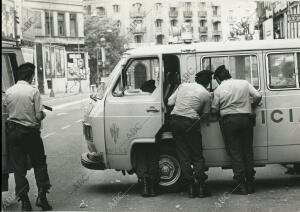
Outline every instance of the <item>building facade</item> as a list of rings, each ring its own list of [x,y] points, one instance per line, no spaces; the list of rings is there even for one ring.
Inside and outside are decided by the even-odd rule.
[[[127,36],[130,47],[139,46],[145,43],[153,45],[187,41],[191,42],[212,41],[221,41],[228,40],[230,33],[230,28],[243,17],[249,19],[248,15],[255,13],[256,5],[254,2],[245,2],[237,0],[229,4],[222,1],[202,1],[162,0],[153,1],[143,0],[128,0],[124,1],[118,0],[84,0],[85,13],[94,16],[99,16],[105,18],[111,18],[117,22],[122,34]],[[237,2],[240,5],[250,5],[247,13],[242,12],[236,5]],[[230,21],[228,17],[232,18]],[[231,8],[230,5],[235,7]]]
[[[260,31],[260,39],[291,39],[300,38],[300,1],[284,1],[269,1],[257,2],[258,16],[258,22],[257,27]]]
[[[17,10],[21,17],[18,33],[20,33],[22,50],[25,60],[32,60],[36,65],[36,83],[39,89],[43,93],[50,93],[51,89],[55,92],[78,92],[80,86],[82,90],[89,90],[89,74],[87,58],[87,53],[83,52],[84,42],[84,26],[83,5],[82,0],[75,0],[63,2],[56,0],[15,0],[20,2],[19,7]]]

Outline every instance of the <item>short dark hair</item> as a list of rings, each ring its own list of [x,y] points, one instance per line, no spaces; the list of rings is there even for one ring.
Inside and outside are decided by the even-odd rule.
[[[195,75],[195,81],[199,84],[204,85],[202,86],[207,87],[210,82],[211,82],[212,78],[212,76],[213,72],[209,70],[203,70],[199,72]]]
[[[232,78],[231,77],[230,73],[229,72],[226,68],[225,65],[222,65],[218,67],[215,71],[214,75],[214,79],[218,78],[221,81],[228,79]]]
[[[18,80],[22,80],[27,81],[34,75],[35,65],[31,63],[28,62],[23,64],[18,67]]]

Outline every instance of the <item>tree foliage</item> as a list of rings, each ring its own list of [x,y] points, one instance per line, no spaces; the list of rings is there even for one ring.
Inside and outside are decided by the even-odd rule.
[[[97,67],[96,60],[97,50],[99,54],[100,52],[101,43],[100,42],[101,38],[105,38],[105,47],[106,61],[110,64],[106,68],[110,70],[114,67],[121,57],[123,52],[125,51],[124,46],[125,42],[125,38],[120,35],[120,31],[117,22],[111,19],[107,18],[102,18],[98,16],[94,16],[86,15],[85,18],[84,30],[85,36],[85,49],[89,54],[90,58],[90,62],[91,84],[95,82],[95,77],[97,76],[97,72],[96,67]],[[101,60],[100,55],[98,58]]]

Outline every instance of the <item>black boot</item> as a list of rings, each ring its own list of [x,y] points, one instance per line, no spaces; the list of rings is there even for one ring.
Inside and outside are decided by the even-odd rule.
[[[149,190],[149,196],[153,197],[157,196],[157,189],[156,191],[157,187],[157,184],[155,180],[149,179],[149,188],[148,186]]]
[[[36,206],[41,207],[43,211],[52,210],[52,206],[48,203],[48,201],[46,197],[47,190],[45,189],[39,189],[38,194],[38,196],[36,202]]]
[[[142,182],[143,187],[142,194],[143,197],[149,197],[150,196],[149,185],[149,179],[146,177],[143,178],[143,184]]]
[[[32,207],[29,199],[27,194],[23,194],[25,195],[20,196],[20,198],[22,205],[21,210],[24,211],[32,211]]]
[[[241,180],[234,181],[234,185],[232,193],[233,194],[247,195],[248,194],[245,180],[243,179],[239,179]]]
[[[251,180],[247,180],[246,183],[247,190],[248,194],[251,194],[255,192],[254,180],[252,178]]]
[[[196,197],[196,193],[195,186],[194,182],[193,182],[189,184],[188,187],[188,194],[189,198],[193,198]]]
[[[211,194],[209,190],[207,188],[206,184],[204,182],[200,182],[199,187],[199,192],[198,197],[203,198],[211,196]]]

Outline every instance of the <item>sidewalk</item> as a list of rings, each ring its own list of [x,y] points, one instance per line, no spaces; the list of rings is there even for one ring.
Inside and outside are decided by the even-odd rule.
[[[56,93],[55,92],[54,97],[50,97],[50,94],[42,94],[41,97],[43,102],[45,102],[51,100],[63,98],[69,97],[71,96],[86,95],[88,96],[90,94],[86,92],[81,93],[75,92],[73,93]]]

